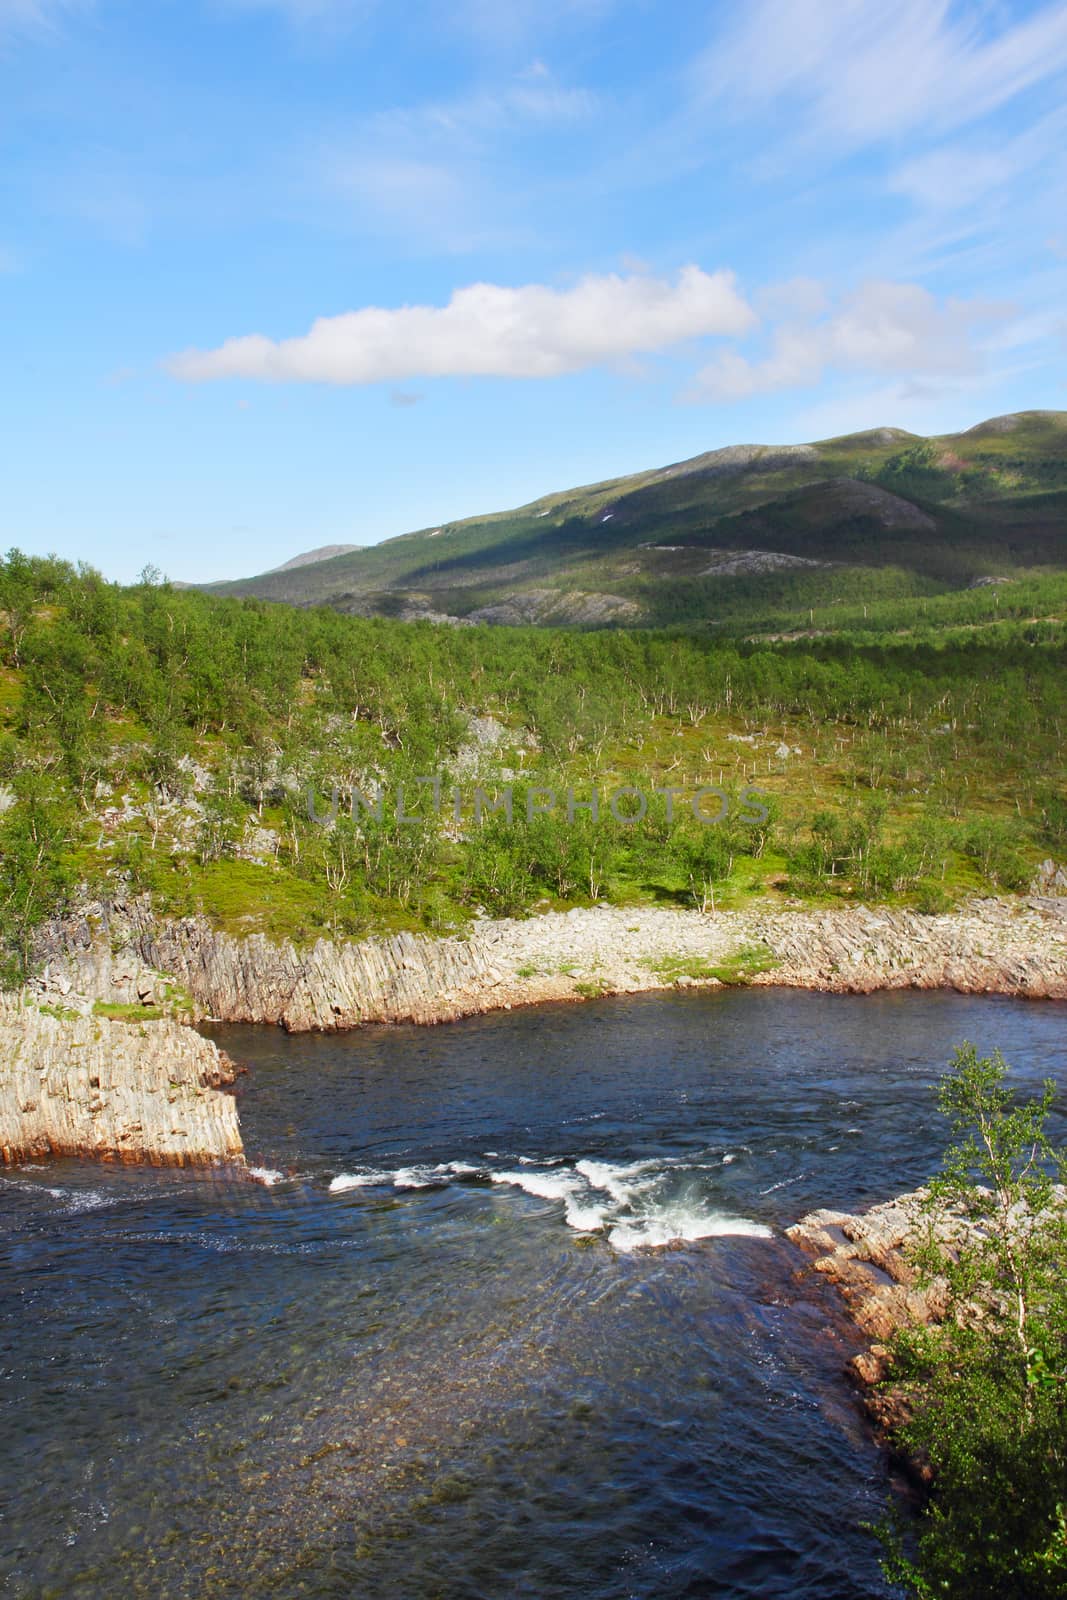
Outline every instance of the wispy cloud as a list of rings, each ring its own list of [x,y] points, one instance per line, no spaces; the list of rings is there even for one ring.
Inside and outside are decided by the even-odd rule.
[[[564,134],[594,116],[597,100],[587,89],[563,84],[538,63],[539,69],[447,99],[391,109],[366,118],[343,135],[337,135],[313,159],[330,190],[352,202],[354,220],[366,229],[404,234],[409,244],[455,252],[516,238],[519,184],[503,175],[508,166],[510,142]]]
[[[952,5],[950,0],[833,0],[755,0],[735,15],[742,20],[724,31],[699,63],[697,80],[704,99],[743,114],[755,104],[785,101],[802,116],[788,119],[792,132],[831,138],[850,148],[920,130],[936,135],[975,122],[1067,69],[1067,7],[1059,0],[1043,5],[1021,21],[1005,22],[1003,8]]]
[[[213,351],[188,351],[171,359],[169,369],[177,377],[191,382],[230,377],[356,385],[421,377],[474,376],[548,378],[667,349],[695,338],[743,334],[756,320],[729,271],[710,273],[689,265],[672,280],[647,276],[588,276],[566,291],[536,284],[513,288],[481,283],[457,290],[446,306],[371,307],[316,321],[307,335],[279,341],[256,335],[232,339]]]
[[[568,24],[598,22],[618,0],[509,0],[505,5],[498,0],[455,0],[445,8],[437,5],[435,0],[423,0],[423,4],[409,4],[403,25],[463,33],[468,40],[494,50],[525,48],[530,40],[540,38]],[[373,12],[385,9],[380,0],[214,0],[217,8],[224,11],[274,14],[288,24],[299,29],[328,29],[335,32],[365,21]],[[10,0],[14,3],[32,4],[32,0]]]
[[[724,351],[699,374],[684,398],[694,401],[735,401],[763,393],[817,385],[829,369],[837,373],[897,373],[915,381],[931,376],[963,376],[980,370],[981,357],[973,336],[978,326],[1007,317],[1009,308],[976,302],[940,301],[918,284],[871,281],[860,286],[823,316],[815,319],[796,318],[780,323],[773,333],[769,353],[754,360],[735,350]]]
[[[926,150],[892,170],[889,177],[889,190],[908,197],[922,207],[934,211],[963,210],[999,191],[1051,168],[1063,172],[1063,153],[1067,140],[1067,109],[1061,107],[1014,136],[993,141],[988,135],[980,140],[970,138]]]
[[[537,63],[539,70],[516,75],[493,87],[480,87],[446,100],[430,100],[412,107],[399,107],[379,113],[364,124],[361,135],[396,145],[438,140],[443,136],[473,140],[502,132],[517,132],[570,125],[594,115],[598,99],[587,89],[562,85],[548,69]]]
[[[128,157],[112,148],[86,146],[78,152],[67,171],[58,173],[41,186],[41,199],[52,210],[85,225],[96,234],[124,246],[138,246],[144,243],[149,225],[150,211],[141,182],[131,174]]]
[[[448,8],[448,19],[453,28],[461,30],[477,43],[492,49],[523,48],[530,39],[538,39],[567,26],[581,26],[601,21],[617,4],[619,0],[505,0],[455,0]]]
[[[334,31],[363,22],[375,10],[376,0],[215,0],[219,9],[235,13],[260,13],[273,14],[289,25],[298,28],[325,28]]]
[[[56,31],[66,16],[91,8],[92,0],[0,0],[0,45],[6,38],[21,34],[40,34]]]

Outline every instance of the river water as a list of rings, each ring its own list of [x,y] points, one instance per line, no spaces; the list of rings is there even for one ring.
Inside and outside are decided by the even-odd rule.
[[[864,1521],[878,1517],[890,1488],[841,1367],[858,1344],[781,1230],[813,1206],[863,1207],[920,1183],[945,1141],[930,1087],[960,1041],[1003,1050],[1020,1090],[1053,1075],[1066,1088],[1064,1007],[933,993],[846,997],[759,989],[635,997],[503,1013],[436,1029],[378,1028],[336,1037],[288,1037],[273,1028],[218,1028],[213,1035],[248,1072],[238,1081],[244,1139],[261,1181],[55,1163],[0,1175],[0,1594],[19,1597],[356,1596],[377,1600],[726,1596],[872,1600],[887,1593]]]

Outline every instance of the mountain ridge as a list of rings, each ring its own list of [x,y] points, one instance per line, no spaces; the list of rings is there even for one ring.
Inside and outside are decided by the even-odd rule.
[[[1067,412],[1027,411],[991,418],[959,432],[925,437],[887,426],[805,444],[733,444],[655,468],[543,495],[513,509],[448,522],[328,556],[314,550],[266,574],[198,587],[217,594],[271,599],[301,606],[324,604],[355,613],[447,622],[515,622],[581,626],[719,625],[737,606],[739,578],[745,578],[754,605],[818,599],[821,603],[884,595],[892,570],[897,591],[917,594],[965,587],[981,578],[1067,570]],[[723,550],[778,558],[769,564],[707,570],[707,553]],[[823,572],[789,580],[781,575],[799,560]]]

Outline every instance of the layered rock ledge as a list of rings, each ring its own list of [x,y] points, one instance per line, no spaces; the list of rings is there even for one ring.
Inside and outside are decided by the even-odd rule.
[[[809,1213],[786,1231],[789,1238],[814,1259],[811,1266],[839,1291],[850,1318],[861,1332],[874,1341],[878,1350],[903,1325],[943,1320],[948,1306],[943,1283],[920,1288],[906,1258],[907,1247],[922,1237],[930,1222],[922,1208],[928,1192],[920,1188],[857,1215],[825,1208]],[[862,1357],[853,1359],[852,1369],[866,1382],[869,1369]]]
[[[47,1156],[72,1156],[161,1165],[193,1165],[244,1159],[235,1100],[222,1089],[235,1078],[231,1064],[214,1043],[171,1020],[121,1022],[91,1015],[48,1014],[20,997],[0,996],[0,1161],[11,1163]]]
[[[901,1327],[941,1323],[949,1313],[948,1284],[942,1277],[920,1283],[908,1259],[909,1249],[930,1237],[951,1257],[961,1245],[975,1241],[978,1225],[951,1211],[924,1209],[929,1191],[920,1188],[856,1215],[828,1209],[812,1211],[787,1230],[787,1236],[812,1258],[811,1267],[839,1292],[845,1311],[859,1332],[872,1343],[848,1361],[845,1369],[860,1391],[866,1411],[892,1450],[895,1431],[908,1419],[908,1405],[901,1391],[883,1382],[892,1375],[888,1343]],[[930,1465],[924,1459],[893,1450],[897,1463],[921,1485],[931,1481]],[[979,1319],[1000,1314],[994,1299],[980,1296],[955,1312],[956,1316]],[[1032,1218],[1024,1209],[1010,1213],[1008,1229],[1024,1233]],[[1057,1205],[1067,1204],[1067,1189],[1058,1186],[1053,1192]]]
[[[813,911],[746,911],[711,913],[653,908],[602,907],[475,923],[468,937],[403,934],[299,947],[256,934],[242,939],[212,928],[205,918],[159,919],[146,899],[100,906],[48,926],[36,951],[43,971],[38,990],[48,999],[76,994],[125,1003],[159,1000],[174,982],[187,994],[190,1015],[232,1022],[276,1023],[294,1031],[346,1028],[367,1022],[433,1023],[516,1005],[718,981],[746,951],[759,951],[763,968],[753,982],[850,993],[906,987],[1067,999],[1067,897],[1033,896],[1026,899],[983,899],[945,916],[860,907]]]

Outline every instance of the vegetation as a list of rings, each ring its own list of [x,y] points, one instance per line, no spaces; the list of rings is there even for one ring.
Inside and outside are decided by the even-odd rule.
[[[969,1044],[959,1050],[939,1095],[955,1139],[930,1190],[930,1216],[966,1218],[972,1229],[953,1251],[933,1229],[915,1258],[926,1281],[942,1275],[948,1283],[949,1313],[942,1325],[904,1329],[894,1343],[892,1383],[902,1385],[912,1413],[902,1437],[907,1449],[927,1455],[936,1474],[932,1499],[920,1518],[912,1555],[900,1523],[882,1531],[889,1548],[885,1574],[921,1600],[1050,1600],[1067,1592],[1067,1210],[1054,1180],[1067,1178],[1067,1151],[1053,1147],[1047,1129],[1056,1089],[1049,1081],[1040,1100],[1017,1106],[1005,1086],[1006,1067],[999,1053],[986,1060]]]
[[[648,969],[665,980],[675,982],[683,978],[701,981],[714,980],[729,986],[743,985],[760,972],[769,970],[774,964],[772,953],[762,945],[741,947],[726,963],[712,963],[703,958],[679,954],[651,960],[647,963]]]
[[[1067,413],[1030,412],[982,424],[962,434],[927,440],[886,428],[791,449],[736,446],[666,468],[544,497],[518,510],[444,524],[339,557],[214,587],[214,591],[393,617],[427,614],[557,626],[714,628],[716,632],[921,630],[951,624],[997,626],[1004,620],[1063,622],[1067,557]]]
[[[107,1019],[130,1022],[140,1022],[148,1020],[156,1020],[167,1014],[161,1007],[155,1005],[136,1003],[105,1002],[99,1000],[94,1002],[93,1014]]]
[[[0,564],[0,945],[4,982],[15,982],[32,965],[34,928],[76,895],[151,892],[162,911],[204,914],[222,928],[301,940],[402,927],[458,929],[477,911],[506,915],[606,900],[721,909],[762,895],[790,903],[881,898],[937,911],[967,892],[1020,888],[1041,857],[1067,849],[1061,753],[1064,646],[1060,633],[1017,623],[923,635],[867,632],[782,642],[659,632],[440,627],[177,590],[152,574],[125,590],[86,569],[11,552]],[[699,819],[689,801],[707,791]]]

